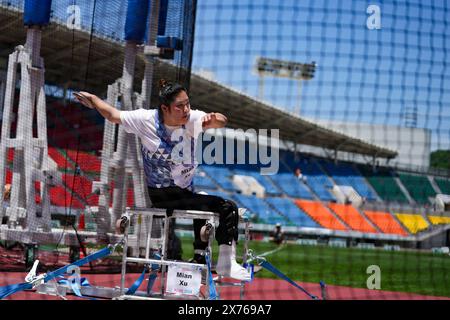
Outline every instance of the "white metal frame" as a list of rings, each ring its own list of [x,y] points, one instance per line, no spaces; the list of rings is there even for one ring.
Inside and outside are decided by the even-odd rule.
[[[8,218],[8,229],[27,230],[31,232],[40,231],[49,232],[51,228],[49,187],[55,184],[62,185],[61,175],[49,159],[48,152],[45,91],[44,92],[45,73],[44,62],[40,54],[42,32],[40,27],[30,27],[27,31],[27,38],[24,46],[19,45],[9,57],[7,76],[4,100],[2,131],[2,137],[0,145],[0,186],[0,221],[5,214]],[[3,187],[6,183],[7,157],[8,148],[14,148],[12,188],[9,207],[3,208]],[[11,138],[11,128],[14,118],[13,110],[17,76],[19,65],[21,82],[17,120],[16,138]],[[35,182],[40,182],[41,190],[41,204],[39,208],[35,201]],[[36,112],[37,137],[33,136],[34,112]]]
[[[188,266],[196,266],[207,271],[207,264],[196,264],[166,259],[169,229],[169,219],[202,219],[213,225],[210,234],[206,251],[210,259],[212,265],[212,245],[215,235],[214,231],[219,219],[219,214],[211,212],[188,210],[175,210],[172,214],[168,215],[166,209],[153,209],[139,209],[127,210],[126,214],[131,222],[144,221],[144,225],[138,223],[134,228],[134,233],[140,234],[141,238],[137,240],[136,245],[140,246],[143,241],[145,244],[145,254],[143,258],[136,257],[136,253],[139,254],[139,250],[133,250],[134,256],[128,256],[129,240],[129,225],[125,230],[122,261],[121,290],[122,295],[118,299],[131,299],[134,297],[125,294],[125,280],[127,263],[136,263],[146,265],[156,264],[161,266],[161,286],[158,294],[154,294],[148,297],[150,299],[158,298],[169,299],[193,299],[196,297],[190,296],[173,296],[165,294],[166,269],[169,265]],[[240,287],[240,298],[243,299],[245,292],[245,282],[224,282],[220,276],[216,281],[217,291],[221,287],[233,286]],[[154,218],[163,218],[163,232],[159,239],[152,238],[153,234],[150,232]],[[245,227],[245,233],[243,259],[243,263],[247,262],[248,254],[249,228],[249,221],[243,220]],[[161,259],[152,259],[149,252],[156,249],[160,249]],[[209,299],[209,273],[206,271],[206,283],[205,298]],[[161,248],[155,248],[154,244],[159,244]],[[144,299],[140,294],[138,299]],[[135,219],[138,215],[142,219]],[[140,231],[141,228],[145,230],[144,232]]]

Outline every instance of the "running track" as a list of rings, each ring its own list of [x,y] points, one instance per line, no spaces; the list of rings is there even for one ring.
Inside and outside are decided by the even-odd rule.
[[[327,292],[329,300],[450,300],[450,297],[444,297],[428,296],[417,294],[387,291],[345,287],[343,286],[328,286]],[[246,285],[246,289],[245,300],[309,300],[310,298],[290,284],[282,280],[266,279],[256,279],[250,284]],[[86,276],[91,285],[107,287],[112,287],[120,285],[120,274],[87,274]],[[61,300],[57,297],[49,296],[38,294],[30,291],[15,294],[5,299],[16,300]],[[0,286],[4,286],[12,284],[20,283],[24,281],[25,273],[19,272],[4,272],[0,274]],[[239,300],[239,288],[233,288],[225,287],[220,290],[221,299],[232,300]],[[321,297],[320,285],[312,283],[297,283],[303,287],[312,294]],[[126,281],[128,287],[140,276],[136,274],[129,274]],[[67,296],[68,299],[81,299],[75,296]],[[155,289],[159,288],[159,283],[155,283]]]

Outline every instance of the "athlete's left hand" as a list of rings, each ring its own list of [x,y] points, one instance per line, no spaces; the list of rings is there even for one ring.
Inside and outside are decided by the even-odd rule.
[[[204,116],[203,115],[202,122],[202,126],[204,129],[211,128],[214,122],[217,121],[217,117],[215,113],[209,113]]]
[[[226,125],[227,121],[226,117],[220,113],[209,113],[202,117],[202,126],[204,130],[211,128],[222,128]]]

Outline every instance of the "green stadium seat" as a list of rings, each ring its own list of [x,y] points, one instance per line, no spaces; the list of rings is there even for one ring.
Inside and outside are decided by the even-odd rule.
[[[435,197],[436,193],[426,176],[414,175],[403,173],[399,173],[399,177],[401,181],[411,196],[417,203],[422,204],[429,204],[429,197]]]
[[[450,179],[436,178],[434,178],[435,181],[442,193],[450,195]]]
[[[388,170],[384,170],[382,169],[375,172],[370,168],[363,166],[358,166],[361,172],[372,186],[381,198],[385,201],[391,202],[408,203],[408,200],[400,188],[397,184],[394,178]]]

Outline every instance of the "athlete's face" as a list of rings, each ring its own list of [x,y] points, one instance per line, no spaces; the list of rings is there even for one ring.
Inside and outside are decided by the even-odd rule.
[[[185,91],[181,91],[176,97],[169,107],[163,108],[164,112],[164,120],[166,124],[171,125],[183,125],[187,123],[189,119],[190,109],[190,104],[188,95]]]

